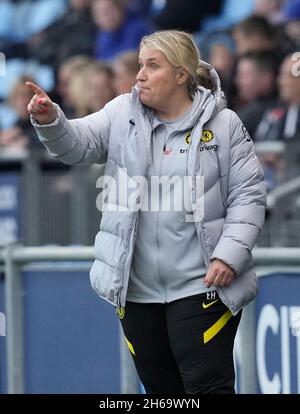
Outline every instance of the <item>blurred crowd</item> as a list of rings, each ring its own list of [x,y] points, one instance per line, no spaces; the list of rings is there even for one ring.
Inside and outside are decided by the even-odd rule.
[[[44,151],[34,134],[28,118],[27,105],[32,96],[24,81],[30,80],[39,84],[62,108],[69,118],[81,117],[101,109],[106,103],[119,94],[130,92],[139,69],[138,50],[140,39],[146,34],[159,29],[181,29],[193,33],[203,59],[213,64],[220,76],[229,107],[237,112],[253,139],[257,143],[280,141],[287,145],[300,139],[300,0],[114,0],[0,0],[0,49],[6,61],[5,76],[0,76],[0,151],[18,151],[21,147]],[[276,175],[282,166],[280,154],[270,151],[262,155],[269,190],[276,186]]]

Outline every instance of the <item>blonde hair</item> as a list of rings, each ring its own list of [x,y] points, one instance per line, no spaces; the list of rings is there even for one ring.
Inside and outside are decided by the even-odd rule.
[[[86,63],[86,65],[78,68],[73,72],[68,86],[69,90],[70,101],[73,108],[75,112],[75,117],[82,117],[87,115],[90,113],[89,108],[89,104],[88,99],[86,93],[86,79],[87,75],[90,65]]]
[[[200,60],[200,53],[191,35],[183,31],[171,30],[162,30],[143,37],[140,44],[140,48],[144,46],[162,52],[173,68],[184,68],[188,71],[190,75],[188,79],[188,92],[193,96],[199,86],[203,86],[207,89],[215,90],[215,83],[213,79],[210,75],[209,70]]]

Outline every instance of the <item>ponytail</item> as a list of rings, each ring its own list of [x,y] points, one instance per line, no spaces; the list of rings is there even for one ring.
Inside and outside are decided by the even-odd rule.
[[[214,90],[216,85],[215,84],[214,80],[210,74],[210,73],[209,69],[202,64],[200,63],[198,69],[197,67],[196,76],[197,84],[204,87],[204,88],[209,89],[213,91]]]
[[[212,91],[215,91],[217,86],[213,77],[210,72],[210,65],[203,61],[199,61],[198,67],[194,73],[194,77],[192,73],[190,73],[189,84],[189,92],[191,96],[193,96],[197,90],[198,86],[201,86]]]

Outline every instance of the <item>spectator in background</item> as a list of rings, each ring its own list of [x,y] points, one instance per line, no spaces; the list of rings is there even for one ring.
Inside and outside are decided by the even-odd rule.
[[[32,37],[28,44],[29,53],[42,63],[50,64],[57,70],[63,61],[71,56],[80,55],[93,55],[93,44],[96,32],[96,28],[91,17],[90,8],[91,0],[70,0],[70,6],[66,13],[56,22],[46,30]]]
[[[100,60],[112,60],[121,53],[129,50],[138,49],[139,43],[142,37],[151,31],[148,23],[135,13],[131,12],[129,8],[127,7],[128,1],[124,0],[93,0],[92,5],[92,15],[98,30],[96,37],[95,50],[95,57]]]
[[[283,141],[287,144],[285,148],[288,163],[284,164],[281,153],[277,153],[273,151],[264,152],[260,158],[265,174],[268,190],[273,189],[281,180],[283,175],[287,178],[291,178],[299,175],[299,145],[293,145],[300,141],[300,63],[292,59],[292,55],[288,55],[284,60],[281,66],[278,81],[280,97],[278,101],[267,110],[266,110],[260,123],[259,124],[254,137],[256,141]]]
[[[255,140],[259,141],[270,140],[284,140],[288,141],[292,139],[300,139],[300,62],[292,59],[292,55],[288,55],[284,60],[281,66],[278,80],[279,90],[279,99],[276,104],[271,106],[265,113],[257,129],[255,136]]]
[[[250,52],[240,57],[237,64],[236,85],[238,103],[235,109],[251,136],[253,135],[266,109],[276,98],[277,59],[272,52],[263,51],[261,52]]]
[[[89,106],[89,100],[87,94],[87,90],[88,74],[91,63],[87,63],[87,64],[80,67],[73,73],[69,80],[68,85],[67,91],[68,95],[69,103],[72,108],[72,118],[76,118],[85,116],[90,113]]]
[[[114,87],[117,95],[131,92],[132,88],[136,83],[136,76],[139,71],[140,67],[138,59],[138,52],[130,51],[132,52],[126,52],[120,55],[115,61],[113,65],[114,77]]]
[[[73,116],[75,118],[82,117],[98,111],[104,107],[106,103],[112,100],[115,96],[115,92],[113,84],[113,72],[111,67],[105,63],[97,61],[93,61],[83,66],[81,66],[71,77],[68,88],[69,98],[74,111]]]
[[[300,0],[256,0],[255,4],[254,15],[265,18],[267,22],[273,26],[275,43],[278,49],[277,53],[280,61],[299,44],[300,38]],[[297,18],[299,23],[297,25]]]
[[[221,80],[222,89],[227,99],[228,106],[231,107],[232,103],[231,101],[235,91],[234,88],[233,75],[235,68],[235,53],[232,40],[224,33],[220,34],[216,34],[215,39],[213,39],[211,45],[209,46],[208,59],[209,63],[215,68]]]
[[[88,104],[89,112],[90,113],[98,111],[101,109],[110,101],[116,96],[114,88],[113,79],[113,72],[112,68],[108,65],[102,62],[96,62],[87,69],[86,84],[86,95]]]
[[[255,52],[263,50],[272,50],[279,45],[276,45],[275,32],[274,28],[265,18],[257,16],[252,16],[247,18],[234,27],[233,32],[233,37],[236,44],[236,50],[238,55],[250,52]]]
[[[60,105],[68,116],[69,117],[74,117],[76,112],[73,106],[72,99],[70,95],[70,83],[72,78],[75,74],[80,72],[90,64],[93,62],[93,59],[87,56],[75,56],[70,58],[63,62],[59,68],[58,73],[58,80],[57,87],[58,101]]]

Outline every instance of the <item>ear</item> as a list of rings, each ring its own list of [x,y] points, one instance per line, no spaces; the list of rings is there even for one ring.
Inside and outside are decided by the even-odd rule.
[[[183,68],[178,68],[176,78],[178,85],[181,85],[186,82],[189,76],[189,73],[187,69]]]

